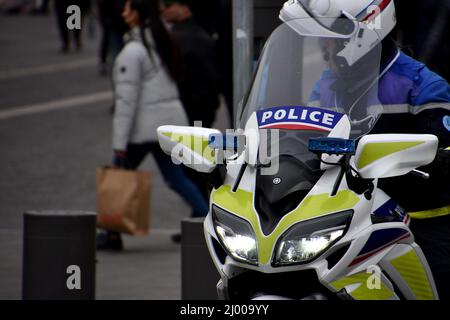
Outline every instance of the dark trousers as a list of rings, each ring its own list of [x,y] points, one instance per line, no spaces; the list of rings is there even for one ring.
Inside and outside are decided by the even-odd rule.
[[[49,0],[43,0],[41,7],[38,9],[42,12],[46,13],[48,12],[48,8]]]
[[[59,31],[62,43],[62,49],[67,50],[70,44],[69,41],[69,35],[72,34],[75,45],[77,48],[81,48],[81,30],[69,30],[67,27],[67,19],[70,17],[67,13],[67,9],[70,5],[74,4],[75,5],[79,5],[78,1],[62,0],[57,0],[53,3],[55,3],[55,9],[57,20],[57,24]],[[82,18],[85,11],[85,7],[81,5],[81,12]]]
[[[411,220],[411,231],[413,232],[416,242],[422,249],[429,263],[437,288],[441,300],[450,300],[450,215],[446,216],[421,220]]]

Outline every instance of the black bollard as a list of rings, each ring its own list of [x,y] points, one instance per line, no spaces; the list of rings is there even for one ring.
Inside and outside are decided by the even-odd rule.
[[[217,300],[218,296],[216,286],[220,278],[220,276],[213,263],[209,253],[204,235],[203,226],[204,218],[191,218],[182,220],[182,300]]]
[[[95,268],[96,246],[96,214],[92,213],[73,211],[41,211],[39,212],[25,212],[24,217],[24,230],[22,282],[22,299],[27,300],[95,300]]]

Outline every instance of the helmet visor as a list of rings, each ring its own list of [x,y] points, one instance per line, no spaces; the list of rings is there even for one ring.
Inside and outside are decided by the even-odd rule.
[[[295,29],[301,34],[305,36],[317,36],[339,38],[350,38],[356,33],[358,26],[358,21],[334,6],[333,0],[293,0],[284,6],[280,14],[280,18],[286,23]],[[300,18],[311,18],[309,19],[298,19]]]

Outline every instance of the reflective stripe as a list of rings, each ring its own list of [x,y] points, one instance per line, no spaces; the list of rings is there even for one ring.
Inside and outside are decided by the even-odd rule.
[[[409,216],[414,219],[426,219],[450,215],[450,205],[445,207],[436,209],[423,211],[419,212],[409,213]]]
[[[162,133],[173,141],[180,143],[193,151],[198,154],[202,156],[213,164],[216,163],[215,150],[209,147],[209,142],[208,138],[203,137],[199,136],[179,134],[178,133],[166,132],[168,133]]]
[[[393,297],[393,293],[381,280],[380,288],[376,288],[370,289],[369,284],[371,281],[370,277],[374,275],[370,273],[363,272],[365,273],[360,273],[344,278],[338,280],[331,283],[331,285],[335,290],[339,291],[345,288],[350,296],[351,296],[356,300],[387,300]]]
[[[407,104],[403,104],[381,105],[377,105],[368,107],[368,114],[394,114],[409,113],[415,115],[427,110],[438,109],[443,109],[450,110],[450,103],[430,103],[419,106],[414,106]]]
[[[393,267],[397,270],[413,292],[417,300],[432,300],[435,298],[426,272],[423,266],[422,262],[414,250],[410,250],[410,251],[403,255],[390,261]]]
[[[409,149],[424,143],[423,141],[415,141],[411,142],[387,142],[373,143],[369,143],[365,145],[363,151],[362,151],[357,164],[357,169],[361,170],[376,161],[385,157],[401,151]]]

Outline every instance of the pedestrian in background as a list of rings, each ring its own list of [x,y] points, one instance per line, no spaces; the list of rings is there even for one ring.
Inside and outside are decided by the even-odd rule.
[[[171,31],[181,50],[183,66],[182,78],[179,86],[181,99],[186,110],[191,126],[196,121],[202,121],[204,127],[211,127],[215,119],[216,112],[220,104],[219,95],[219,77],[215,51],[215,42],[211,37],[197,22],[192,13],[189,1],[185,0],[164,0],[163,16],[166,21],[171,24]]]
[[[99,52],[100,62],[100,73],[103,75],[107,75],[109,71],[109,63],[113,64],[115,59],[124,46],[123,38],[127,30],[127,26],[123,20],[122,16],[125,0],[97,0],[97,4],[99,20],[102,30],[102,35]]]
[[[60,53],[67,53],[70,49],[70,37],[72,36],[75,47],[77,51],[82,50],[82,34],[81,29],[69,30],[67,27],[67,21],[70,15],[67,12],[67,8],[72,5],[76,5],[79,6],[81,13],[81,20],[83,23],[83,19],[90,8],[91,2],[90,0],[56,0],[54,1],[58,27],[59,31],[61,40],[61,46]]]
[[[48,14],[49,10],[49,4],[50,0],[42,0],[39,9],[42,14]]]
[[[203,127],[211,128],[215,119],[216,113],[220,104],[219,95],[219,75],[216,57],[216,44],[212,37],[198,23],[194,17],[190,2],[185,0],[164,0],[163,13],[164,20],[171,25],[171,31],[181,51],[182,59],[182,75],[179,85],[180,97],[189,119],[190,125],[194,125],[196,121],[201,121]],[[188,177],[194,182],[205,198],[209,198],[209,185],[204,176],[193,170],[185,167],[183,169]],[[172,239],[176,242],[180,240],[180,235],[175,235]],[[193,212],[191,216],[200,216],[199,212]]]
[[[157,138],[157,127],[167,124],[176,125],[187,125],[188,121],[179,98],[177,87],[180,70],[175,47],[161,19],[159,0],[127,0],[123,14],[124,19],[130,30],[126,44],[116,60],[114,68],[115,100],[116,107],[113,124],[113,135],[114,165],[128,169],[137,169],[148,153],[152,153],[164,178],[171,188],[176,192],[191,206],[193,211],[205,216],[208,211],[208,203],[197,188],[185,175],[181,167],[174,164],[169,156],[164,153],[159,146]],[[109,231],[98,236],[98,249],[122,249],[122,240],[119,233]]]
[[[29,12],[33,6],[33,4],[31,0],[13,0],[9,1],[5,1],[7,2],[5,4],[1,3],[0,4],[4,6],[4,8],[2,8],[6,13],[11,14],[16,14]]]
[[[38,0],[34,1],[35,5],[35,7],[32,11],[32,14],[36,14],[47,15],[49,12],[49,0]]]
[[[189,6],[197,23],[212,36],[215,42],[219,77],[219,91],[223,96],[226,103],[227,110],[230,123],[233,124],[233,62],[232,25],[232,0],[193,0],[189,2]]]

